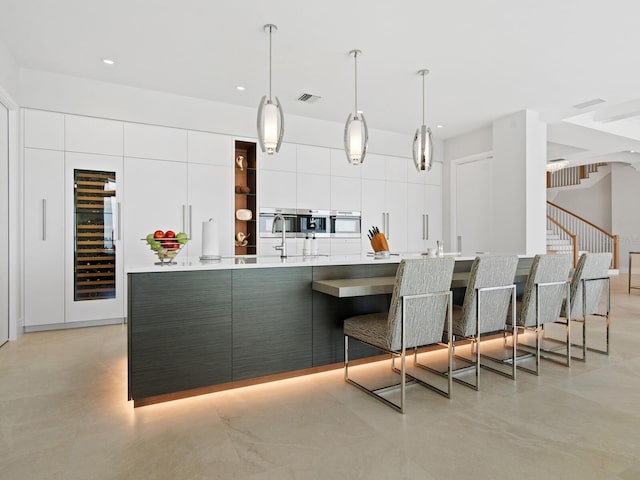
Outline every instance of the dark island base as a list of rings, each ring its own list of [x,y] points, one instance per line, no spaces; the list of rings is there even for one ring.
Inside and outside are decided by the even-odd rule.
[[[262,268],[150,273],[129,273],[128,278],[128,397],[138,406],[316,372],[339,367],[343,361],[343,340],[342,325],[345,318],[363,313],[382,312],[388,309],[389,295],[379,295],[340,299],[312,291],[312,280],[338,278],[358,278],[395,275],[397,264]],[[354,359],[375,356],[381,352],[363,345],[350,351]]]

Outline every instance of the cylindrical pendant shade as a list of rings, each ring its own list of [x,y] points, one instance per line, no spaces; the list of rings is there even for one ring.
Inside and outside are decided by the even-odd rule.
[[[368,129],[365,118],[361,113],[359,116],[354,116],[350,114],[345,125],[344,140],[344,145],[347,158],[350,164],[355,165],[361,164],[364,160],[366,153],[368,142]]]

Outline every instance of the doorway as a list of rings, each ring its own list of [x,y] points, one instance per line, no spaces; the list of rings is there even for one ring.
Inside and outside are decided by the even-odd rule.
[[[458,251],[464,256],[473,256],[482,252],[489,252],[491,248],[493,217],[492,192],[492,167],[493,157],[489,154],[483,154],[451,162],[451,211],[453,215],[451,226],[451,234],[452,250]]]

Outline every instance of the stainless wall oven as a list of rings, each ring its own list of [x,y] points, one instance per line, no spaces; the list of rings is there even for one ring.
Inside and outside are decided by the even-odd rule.
[[[291,238],[296,238],[298,230],[297,214],[296,209],[276,208],[261,208],[259,215],[259,236],[263,238],[279,238],[282,233],[282,223],[278,221],[274,230],[273,225],[275,217],[278,214],[282,215],[285,221],[286,231],[286,237]]]
[[[335,211],[331,211],[330,217],[331,231],[331,237],[338,238],[361,238],[361,212],[355,211],[341,211],[337,210]]]
[[[298,231],[301,237],[311,236],[312,233],[316,238],[329,237],[330,235],[330,211],[326,210],[298,209],[297,211]]]

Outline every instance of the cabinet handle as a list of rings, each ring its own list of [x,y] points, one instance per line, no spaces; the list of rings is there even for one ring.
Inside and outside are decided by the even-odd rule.
[[[47,228],[46,221],[46,199],[42,199],[42,240],[46,242],[46,232]]]
[[[192,238],[192,205],[189,205],[188,211],[189,215],[189,228],[187,234],[188,232],[188,238]]]
[[[386,216],[386,229],[387,233],[386,235],[387,239],[390,239],[390,215],[387,211]]]
[[[117,240],[120,241],[121,239],[121,202],[117,202]]]
[[[427,214],[424,215],[425,221],[425,240],[429,240],[429,215]]]
[[[462,252],[462,236],[457,236],[457,252],[461,254]]]
[[[186,206],[184,203],[182,206],[182,231],[185,232],[186,232]]]

